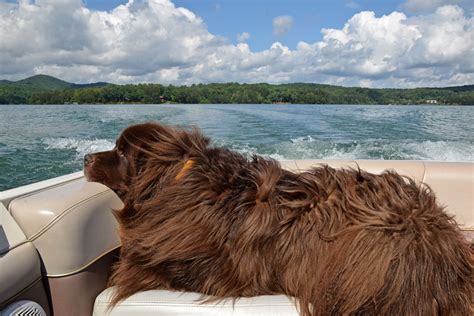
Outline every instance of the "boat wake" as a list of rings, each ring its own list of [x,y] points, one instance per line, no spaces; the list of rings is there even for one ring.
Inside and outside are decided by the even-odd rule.
[[[367,159],[390,160],[428,160],[457,162],[468,161],[474,161],[474,143],[438,141],[429,141],[417,142],[413,141],[399,142],[393,142],[378,140],[339,142],[317,139],[309,135],[303,137],[291,138],[287,141],[274,144],[236,143],[225,140],[217,140],[213,143],[218,146],[224,146],[250,157],[255,154],[279,160],[306,159]],[[82,162],[83,156],[88,153],[109,150],[114,147],[114,141],[106,139],[49,138],[43,140],[46,150],[55,150],[74,151],[74,162]]]
[[[87,139],[65,138],[47,138],[42,141],[46,147],[46,150],[62,150],[75,151],[75,160],[82,162],[84,155],[90,153],[103,151],[110,150],[115,146],[114,142],[106,139]]]
[[[414,141],[396,142],[377,140],[342,142],[315,139],[311,136],[292,138],[285,142],[274,144],[269,144],[229,143],[225,141],[216,141],[216,145],[222,145],[237,151],[249,157],[255,154],[266,156],[278,160],[307,159],[366,159],[389,160],[425,160],[458,162],[469,161],[474,161],[474,144],[463,142],[427,141],[418,142]]]

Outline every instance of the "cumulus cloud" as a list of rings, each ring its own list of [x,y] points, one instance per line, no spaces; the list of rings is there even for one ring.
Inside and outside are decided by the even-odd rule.
[[[237,39],[239,43],[241,43],[245,42],[250,38],[250,34],[247,32],[243,32],[238,34],[237,35]]]
[[[401,5],[404,9],[411,13],[422,13],[433,12],[439,7],[446,5],[456,5],[461,7],[470,12],[474,11],[474,1],[470,0],[407,0]]]
[[[282,16],[278,16],[276,17],[272,20],[273,28],[273,34],[278,36],[285,35],[291,28],[293,24],[293,17],[286,15]]]
[[[65,75],[70,78],[108,74],[108,79],[115,81],[133,80],[138,76],[146,76],[154,72],[159,79],[161,70],[187,66],[198,62],[200,54],[222,44],[221,40],[208,32],[201,18],[185,8],[179,8],[167,0],[131,0],[125,5],[120,5],[110,12],[92,11],[84,7],[81,0],[37,0],[33,2],[22,0],[19,4],[6,10],[2,9],[0,16],[0,66],[3,75],[45,71],[54,75]],[[69,73],[72,69],[76,70],[75,74]],[[78,78],[82,81],[88,78]]]
[[[399,11],[380,17],[369,11],[360,12],[349,19],[341,29],[322,29],[323,39],[315,43],[300,42],[293,50],[278,41],[263,51],[252,51],[246,41],[250,35],[240,34],[237,46],[209,32],[201,18],[185,8],[176,7],[170,0],[132,0],[108,12],[85,9],[81,0],[22,0],[17,4],[0,2],[0,74],[3,79],[17,79],[39,73],[49,74],[73,82],[105,81],[118,83],[149,82],[184,84],[203,82],[267,82],[276,83],[302,81],[357,86],[395,87],[433,86],[472,84],[474,80],[474,18],[468,17],[462,7],[450,5],[439,7],[432,13],[409,17]]]

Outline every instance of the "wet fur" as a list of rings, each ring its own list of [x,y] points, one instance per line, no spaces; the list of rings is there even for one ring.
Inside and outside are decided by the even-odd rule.
[[[250,160],[228,149],[210,146],[208,141],[198,130],[186,131],[152,123],[129,127],[119,138],[117,144],[127,156],[127,171],[121,175],[123,183],[108,184],[121,195],[125,207],[115,213],[119,222],[122,247],[120,259],[114,268],[110,283],[116,287],[113,305],[142,290],[163,289],[199,292],[214,298],[234,298],[273,294],[283,294],[297,298],[300,314],[308,315],[473,315],[474,263],[473,255],[453,219],[444,213],[429,188],[391,171],[376,175],[357,169],[336,169],[324,165],[299,174],[282,169],[277,161],[256,157]],[[101,174],[111,174],[124,166],[101,163],[107,153],[100,153],[88,170],[89,179],[105,183],[111,179],[100,179],[95,169],[111,169]],[[192,167],[176,179],[188,159],[193,161]]]

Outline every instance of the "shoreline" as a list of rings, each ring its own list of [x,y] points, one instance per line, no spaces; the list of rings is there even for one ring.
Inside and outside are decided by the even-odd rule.
[[[434,88],[375,88],[349,87],[312,83],[293,83],[279,84],[257,83],[250,84],[230,83],[213,83],[184,86],[163,85],[158,83],[116,85],[105,82],[88,84],[74,84],[47,75],[39,75],[14,82],[0,82],[0,104],[147,104],[164,104],[168,103],[181,104],[318,104],[403,105],[474,105],[474,85],[470,85]]]
[[[98,105],[96,106],[105,105],[127,105],[131,106],[138,105],[188,105],[192,106],[207,105],[223,105],[227,106],[240,105],[270,105],[268,106],[289,105],[297,106],[306,105],[334,106],[351,106],[355,105],[366,106],[415,106],[438,107],[454,107],[452,106],[467,107],[474,106],[474,104],[429,104],[423,103],[415,104],[417,103],[405,104],[378,104],[356,103],[180,103],[176,102],[158,103],[144,103],[134,102],[132,103],[28,103],[8,104],[4,104],[0,103],[0,106],[12,106],[31,105],[35,106],[54,105],[62,106],[63,105]]]

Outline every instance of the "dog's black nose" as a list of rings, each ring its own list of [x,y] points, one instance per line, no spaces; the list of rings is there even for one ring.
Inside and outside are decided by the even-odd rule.
[[[87,165],[93,162],[93,156],[90,154],[86,154],[84,157],[84,164]]]

